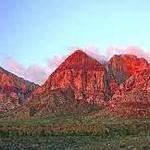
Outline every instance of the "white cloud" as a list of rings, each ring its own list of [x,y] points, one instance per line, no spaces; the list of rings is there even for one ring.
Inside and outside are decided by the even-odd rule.
[[[32,65],[28,67],[26,67],[20,63],[16,60],[12,58],[8,57],[10,58],[5,58],[2,64],[3,67],[7,70],[21,77],[30,81],[32,81],[39,84],[45,83],[43,82],[47,79],[48,75],[48,72],[46,67],[42,67],[38,65]]]
[[[118,47],[113,46],[109,47],[106,51],[106,56],[108,59],[114,55],[117,54],[130,54],[135,55],[139,57],[145,58],[146,60],[150,62],[150,53],[146,52],[142,49],[138,47],[134,46],[122,47]]]
[[[67,56],[55,56],[51,58],[50,57],[47,61],[46,59],[46,65],[44,66],[39,65],[41,64],[36,65],[38,64],[31,65],[28,67],[25,66],[16,60],[14,59],[9,57],[5,58],[2,64],[3,67],[7,70],[13,73],[30,81],[32,81],[39,84],[43,84],[51,73],[64,61]],[[100,54],[99,50],[96,47],[92,46],[93,47],[79,48],[70,48],[68,53],[69,53],[68,55],[72,54],[74,50],[80,49],[82,50],[99,61],[103,61],[107,60],[115,54],[131,54],[135,55],[139,57],[142,57],[146,59],[150,62],[150,54],[146,52],[140,48],[133,46],[125,47],[116,47],[112,46],[110,47],[106,50],[106,54],[105,56]]]

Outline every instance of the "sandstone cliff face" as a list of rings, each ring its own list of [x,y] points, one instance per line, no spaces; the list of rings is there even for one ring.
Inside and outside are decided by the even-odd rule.
[[[107,98],[109,94],[109,90],[107,80],[107,73],[105,67],[96,60],[92,58],[83,52],[79,50],[77,50],[62,63],[56,70],[48,79],[43,86],[39,88],[35,91],[34,95],[39,95],[47,91],[53,90],[61,88],[70,88],[74,91],[75,95],[75,99],[83,99],[91,103],[95,103],[99,104],[104,103],[104,102]]]
[[[145,59],[136,57],[137,56],[131,55],[115,55],[109,60],[108,65],[109,71],[114,77],[118,84],[120,84],[127,80],[129,77],[138,73],[145,69],[149,68],[149,64],[148,63]]]
[[[13,114],[17,114],[23,116],[34,116],[39,115],[43,116],[53,114],[57,114],[80,113],[89,112],[93,110],[101,109],[108,106],[109,112],[123,117],[150,117],[150,69],[149,64],[146,60],[142,58],[138,58],[132,55],[117,55],[113,56],[107,64],[102,64],[96,60],[92,58],[85,53],[79,50],[77,50],[70,56],[51,74],[46,82],[41,86],[36,88],[30,97],[28,102],[24,105],[16,110]],[[19,78],[20,79],[13,77],[11,80],[11,76],[3,75],[0,79],[2,82],[3,90],[0,91],[2,92],[8,93],[9,89],[12,93],[7,96],[12,97],[15,95],[17,98],[11,98],[11,103],[5,108],[10,108],[10,106],[19,106],[19,101],[15,99],[21,100],[30,95],[30,86],[31,88],[31,92],[33,88],[32,84],[26,82]],[[10,103],[10,98],[0,98],[6,102],[1,103],[7,104],[8,99]],[[4,87],[7,87],[6,92]],[[21,97],[22,94],[24,98]]]
[[[40,115],[56,114],[79,113],[84,113],[89,112],[93,110],[97,110],[98,108],[97,103],[101,107],[105,105],[105,100],[107,100],[109,95],[109,89],[107,79],[107,72],[104,66],[94,59],[89,56],[83,52],[79,50],[77,50],[70,56],[51,74],[48,79],[43,86],[37,88],[32,94],[29,101],[27,102],[20,112],[24,112],[22,110],[25,110],[25,115],[33,116]]]
[[[118,89],[115,93],[110,101],[109,108],[111,112],[117,115],[125,117],[150,117],[150,69],[146,69],[132,76],[122,84],[120,85]]]
[[[87,102],[90,104],[97,104],[102,107],[107,105],[108,102],[110,111],[120,115],[131,116],[142,116],[142,113],[147,116],[149,112],[148,110],[149,104],[149,98],[150,96],[148,90],[145,91],[141,86],[148,86],[150,84],[145,84],[149,75],[147,70],[149,70],[149,65],[147,61],[141,58],[137,58],[136,56],[130,55],[116,55],[110,59],[107,65],[100,64],[98,61],[92,58],[83,52],[79,50],[77,50],[62,63],[56,70],[47,80],[44,85],[35,90],[31,99],[37,99],[41,101],[44,105],[50,106],[47,102],[51,103],[55,98],[50,94],[53,90],[59,95],[57,98],[60,96],[59,100],[61,101],[62,96],[58,93],[58,89],[62,90],[67,88],[72,90],[74,92],[74,96],[73,101],[69,100],[72,104],[72,111],[76,100],[83,101],[83,103]],[[141,97],[144,96],[144,101],[136,102],[143,98]],[[37,108],[42,106],[41,102]],[[67,106],[66,102],[63,107]]]
[[[150,109],[150,93],[148,89],[149,85],[149,81],[150,75],[149,76],[150,70],[149,64],[145,59],[141,58],[137,58],[136,56],[130,55],[114,55],[110,60],[108,64],[109,72],[111,76],[116,82],[114,82],[118,84],[118,87],[113,91],[113,95],[111,99],[110,100],[109,108],[111,112],[117,115],[124,117],[138,117],[149,116],[150,114],[149,107]],[[112,81],[114,80],[110,80],[110,84]]]
[[[0,68],[0,112],[8,111],[9,110],[14,108],[18,106],[31,95],[32,90],[38,85],[35,85],[35,84],[18,77],[11,73],[7,71],[2,68]]]

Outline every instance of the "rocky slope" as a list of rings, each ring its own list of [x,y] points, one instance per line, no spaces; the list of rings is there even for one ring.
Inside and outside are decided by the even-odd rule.
[[[129,117],[133,116],[137,117],[144,116],[150,116],[149,107],[150,109],[150,94],[148,88],[150,85],[149,81],[150,75],[149,76],[150,70],[149,63],[144,59],[143,58],[139,58],[133,55],[116,55],[112,57],[108,63],[108,71],[111,76],[116,82],[114,82],[118,84],[118,87],[112,88],[110,89],[114,89],[112,98],[110,100],[109,108],[110,112],[120,116]],[[114,80],[109,80],[111,81],[110,83]]]
[[[10,113],[6,114],[9,116],[18,117],[24,117],[22,118],[30,117],[43,116],[45,117],[51,115],[55,115],[78,114],[87,113],[98,110],[100,108],[93,104],[94,105],[92,105],[87,102],[83,100],[79,100],[75,99],[74,91],[70,88],[64,88],[62,89],[58,89],[45,92],[44,94],[39,96],[38,99],[32,99],[23,105],[24,106],[19,107],[15,110]]]
[[[137,117],[146,117],[150,116],[149,107],[150,109],[150,70],[149,63],[145,59],[141,58],[131,55],[116,55],[111,58],[108,63],[102,64],[82,51],[81,50],[77,50],[64,61],[49,77],[45,83],[41,86],[36,88],[32,93],[28,101],[21,107],[15,110],[13,114],[17,115],[26,116],[43,116],[51,114],[63,114],[91,112],[93,110],[101,109],[107,107],[110,113],[126,117],[134,116]],[[8,82],[4,82],[7,86],[11,85],[17,88],[17,92],[13,92],[12,93],[16,93],[19,101],[15,101],[16,106],[18,106],[17,102],[21,101],[29,96],[32,90],[33,86],[32,84],[27,84],[24,80],[16,78],[12,81],[9,77],[8,79],[4,75],[3,80]],[[29,85],[31,85],[31,90],[30,90]],[[11,94],[7,95],[10,96]]]
[[[53,114],[79,113],[88,112],[99,108],[95,105],[97,104],[101,107],[105,105],[105,100],[107,100],[109,95],[109,89],[107,81],[107,73],[105,67],[96,60],[92,58],[85,53],[79,50],[77,50],[70,56],[51,74],[46,82],[42,86],[37,88],[32,94],[29,101],[25,104],[24,108],[19,112],[25,111],[24,115],[34,116],[42,114],[43,115],[50,114],[55,113]]]
[[[79,50],[77,50],[70,56],[53,72],[45,83],[44,85],[39,88],[34,92],[33,96],[34,100],[36,96],[40,96],[41,95],[47,91],[53,90],[61,88],[70,88],[74,91],[75,97],[75,99],[85,100],[90,103],[95,103],[99,104],[104,103],[104,101],[108,99],[109,95],[109,89],[107,81],[107,73],[105,67],[100,63],[96,60],[89,56],[85,53]]]
[[[7,71],[0,67],[0,112],[5,112],[18,106],[26,100],[31,94],[33,89],[37,87],[35,84],[18,77],[15,75]]]
[[[118,114],[123,114],[126,116],[138,116],[142,115],[142,111],[145,107],[145,109],[143,114],[147,116],[149,113],[148,109],[149,105],[149,93],[141,88],[141,84],[145,85],[145,80],[146,80],[142,74],[144,72],[146,72],[142,70],[149,70],[149,65],[147,61],[142,58],[138,58],[132,55],[116,55],[111,58],[107,65],[102,64],[96,60],[92,58],[85,53],[80,50],[77,50],[64,61],[49,77],[45,84],[34,91],[31,97],[31,99],[27,105],[30,110],[35,110],[35,115],[38,114],[51,113],[55,112],[57,113],[68,112],[72,113],[80,110],[82,112],[90,108],[96,108],[95,104],[102,108],[108,104],[109,104],[109,111]],[[141,96],[144,96],[143,101],[137,102],[140,99],[142,99]],[[67,90],[72,91],[73,94],[67,92]],[[80,107],[84,105],[86,107]],[[110,100],[112,102],[107,102]],[[134,109],[134,111],[130,111]],[[147,78],[148,74],[147,72]],[[82,105],[79,104],[82,103]]]
[[[116,115],[124,117],[150,117],[150,69],[146,69],[142,71],[141,72],[134,75],[133,75],[122,84],[120,85],[118,89],[113,96],[110,101],[109,106],[109,110]]]
[[[109,70],[110,74],[112,74],[116,80],[118,84],[120,84],[127,80],[129,77],[138,73],[145,69],[149,68],[149,64],[145,59],[136,57],[137,56],[131,55],[123,54],[125,55],[115,55],[109,60],[108,65]]]

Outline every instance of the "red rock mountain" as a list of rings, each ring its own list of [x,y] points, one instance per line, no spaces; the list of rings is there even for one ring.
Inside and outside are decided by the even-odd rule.
[[[109,60],[108,64],[109,72],[113,75],[116,80],[118,84],[120,84],[124,82],[126,80],[131,76],[136,74],[140,72],[144,69],[145,69],[149,68],[149,64],[145,59],[141,58],[139,58],[133,55],[129,55],[125,54],[126,55],[115,55]]]
[[[131,55],[114,55],[110,60],[108,64],[109,72],[118,85],[118,88],[115,87],[115,90],[112,92],[114,93],[110,101],[109,110],[110,108],[111,113],[124,117],[137,117],[150,116],[150,110],[149,112],[150,104],[150,93],[148,89],[150,85],[149,78],[150,80],[150,69],[149,64],[145,59],[136,57],[137,56]],[[111,80],[110,84],[113,81]]]
[[[124,117],[150,117],[150,69],[146,69],[137,74],[132,76],[128,79],[122,84],[120,85],[118,89],[113,96],[110,102],[109,107],[110,111],[115,114]]]
[[[107,80],[107,73],[105,67],[99,62],[85,53],[80,50],[77,50],[62,63],[50,76],[43,86],[42,86],[36,90],[34,95],[40,95],[46,91],[55,90],[55,89],[64,88],[70,88],[73,90],[75,95],[75,99],[83,99],[89,102],[96,103],[103,103],[107,98],[109,94],[109,90]]]
[[[4,112],[14,108],[18,106],[25,100],[29,97],[32,91],[35,87],[38,87],[35,84],[18,77],[15,75],[7,71],[0,67],[0,112]]]
[[[46,82],[41,86],[36,88],[30,97],[29,101],[28,101],[21,107],[16,110],[22,116],[26,116],[47,115],[55,113],[57,114],[76,113],[82,113],[104,108],[103,106],[108,106],[109,112],[121,116],[128,117],[132,116],[137,117],[145,117],[150,116],[149,107],[150,109],[150,70],[149,63],[145,59],[141,58],[131,55],[115,55],[109,60],[107,64],[102,64],[82,51],[78,50],[71,55],[51,74]],[[23,84],[21,80],[15,84],[22,91]],[[8,85],[12,82],[9,80]],[[25,89],[28,89],[27,85]],[[22,85],[17,85],[19,83]]]
[[[80,50],[77,50],[62,63],[49,77],[45,84],[34,91],[29,104],[28,105],[30,111],[35,109],[37,113],[45,113],[45,110],[49,110],[51,112],[56,109],[57,111],[62,109],[68,111],[68,105],[69,103],[72,110],[72,112],[81,106],[77,104],[81,103],[85,105],[88,101],[89,104],[98,104],[100,107],[107,103],[107,101],[111,100],[109,107],[111,112],[115,112],[121,115],[121,112],[127,116],[131,116],[130,112],[131,109],[135,108],[135,112],[132,114],[139,116],[140,113],[141,115],[141,111],[144,107],[146,111],[148,106],[149,108],[149,92],[147,97],[144,90],[140,87],[142,83],[145,87],[145,80],[144,76],[142,77],[143,70],[149,70],[149,64],[145,59],[141,58],[131,55],[116,55],[111,58],[107,66],[99,62]],[[142,98],[140,97],[145,94],[146,99],[137,104],[137,100]],[[74,98],[68,93],[66,89],[70,89],[74,94]],[[133,88],[130,82],[133,77],[134,81]],[[60,107],[56,107],[55,101],[58,101]],[[86,104],[84,111],[88,108]],[[145,111],[145,115],[149,113]],[[65,91],[65,94],[61,94]],[[62,95],[66,95],[65,97]],[[68,97],[72,97],[71,99]]]
[[[104,66],[96,60],[89,56],[85,53],[79,50],[77,50],[70,56],[51,74],[48,79],[43,86],[37,88],[33,93],[30,99],[26,104],[23,110],[27,110],[26,111],[25,115],[36,115],[54,113],[58,114],[71,113],[79,113],[88,112],[97,109],[95,103],[101,106],[106,102],[104,101],[108,98],[109,90],[107,80],[107,72]]]

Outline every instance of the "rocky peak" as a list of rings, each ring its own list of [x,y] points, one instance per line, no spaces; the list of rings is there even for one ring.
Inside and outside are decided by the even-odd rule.
[[[143,58],[138,58],[137,56],[126,54],[122,55],[115,55],[110,59],[108,64],[110,73],[113,74],[116,80],[119,84],[122,83],[131,76],[136,74],[140,72],[144,69],[150,68],[149,67],[149,63]]]
[[[37,93],[41,94],[51,90],[62,88],[68,88],[66,87],[72,88],[75,94],[75,98],[78,99],[85,99],[90,102],[102,103],[106,98],[108,94],[108,85],[106,79],[106,70],[104,65],[103,65],[95,59],[91,57],[82,51],[81,50],[77,50],[64,61],[49,77],[48,79],[42,87],[38,89],[37,90],[34,95],[38,95]]]
[[[14,107],[18,106],[28,98],[31,94],[33,90],[33,89],[37,87],[37,85],[31,82],[27,81],[22,78],[18,77],[15,75],[0,67],[0,112],[2,112],[11,109],[16,108]]]
[[[120,116],[125,117],[149,117],[150,115],[150,75],[150,69],[146,69],[142,71],[141,72],[134,75],[133,75],[123,83],[120,85],[118,89],[113,96],[110,101],[109,110],[113,113]]]
[[[57,70],[72,69],[78,70],[83,69],[89,69],[87,70],[92,69],[90,70],[95,69],[97,68],[98,70],[100,66],[102,68],[99,62],[93,58],[91,57],[81,50],[76,50],[73,54],[68,57],[58,68]]]

